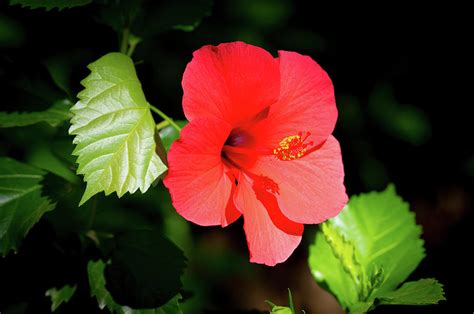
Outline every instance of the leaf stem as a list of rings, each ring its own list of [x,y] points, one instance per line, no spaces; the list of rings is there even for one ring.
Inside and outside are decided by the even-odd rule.
[[[129,27],[124,27],[122,35],[122,39],[120,48],[120,52],[124,54],[127,54],[129,39],[130,31]]]
[[[156,124],[156,129],[159,130],[160,130],[169,125],[169,122],[166,120],[161,121],[160,123]]]
[[[181,131],[181,127],[180,127],[174,122],[172,118],[169,117],[164,113],[155,107],[153,105],[149,104],[151,110],[156,113],[166,121],[174,128],[179,132]]]

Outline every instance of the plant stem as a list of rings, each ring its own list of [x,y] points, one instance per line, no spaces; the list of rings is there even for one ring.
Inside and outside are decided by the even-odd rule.
[[[124,54],[127,54],[129,37],[130,31],[131,30],[127,27],[126,27],[123,29],[122,38],[120,49],[120,52]]]
[[[156,113],[166,121],[174,128],[179,132],[181,131],[181,127],[180,127],[169,117],[161,111],[155,107],[153,105],[149,104],[151,110]]]
[[[156,129],[159,130],[160,130],[169,125],[170,125],[168,121],[166,120],[161,121],[160,123],[156,124]]]

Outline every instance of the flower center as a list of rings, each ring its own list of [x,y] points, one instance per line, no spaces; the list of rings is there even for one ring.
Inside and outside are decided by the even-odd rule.
[[[303,138],[303,132],[299,132],[295,135],[288,136],[282,139],[277,147],[273,150],[273,154],[279,159],[285,161],[293,160],[298,159],[304,156],[308,153],[308,148],[314,144],[313,141],[305,143],[306,139],[312,134],[310,132],[306,132],[305,136]]]
[[[251,134],[244,130],[240,128],[234,128],[231,132],[224,145],[221,152],[222,159],[231,167],[239,169],[246,168],[250,167],[254,163],[256,159],[255,144],[255,138]]]

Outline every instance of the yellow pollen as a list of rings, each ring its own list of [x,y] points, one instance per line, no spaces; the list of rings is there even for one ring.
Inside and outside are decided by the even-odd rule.
[[[308,147],[313,145],[312,141],[305,143],[305,140],[309,137],[311,133],[307,132],[303,138],[302,132],[298,132],[298,135],[294,135],[288,136],[282,139],[277,147],[273,150],[273,154],[279,159],[284,161],[288,161],[298,159],[306,155],[308,151]]]

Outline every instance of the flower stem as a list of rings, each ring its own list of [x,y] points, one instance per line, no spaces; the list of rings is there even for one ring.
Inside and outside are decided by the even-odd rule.
[[[153,105],[149,104],[151,110],[156,113],[166,121],[174,128],[179,132],[181,131],[181,127],[180,127],[169,117],[161,111],[155,107]]]

